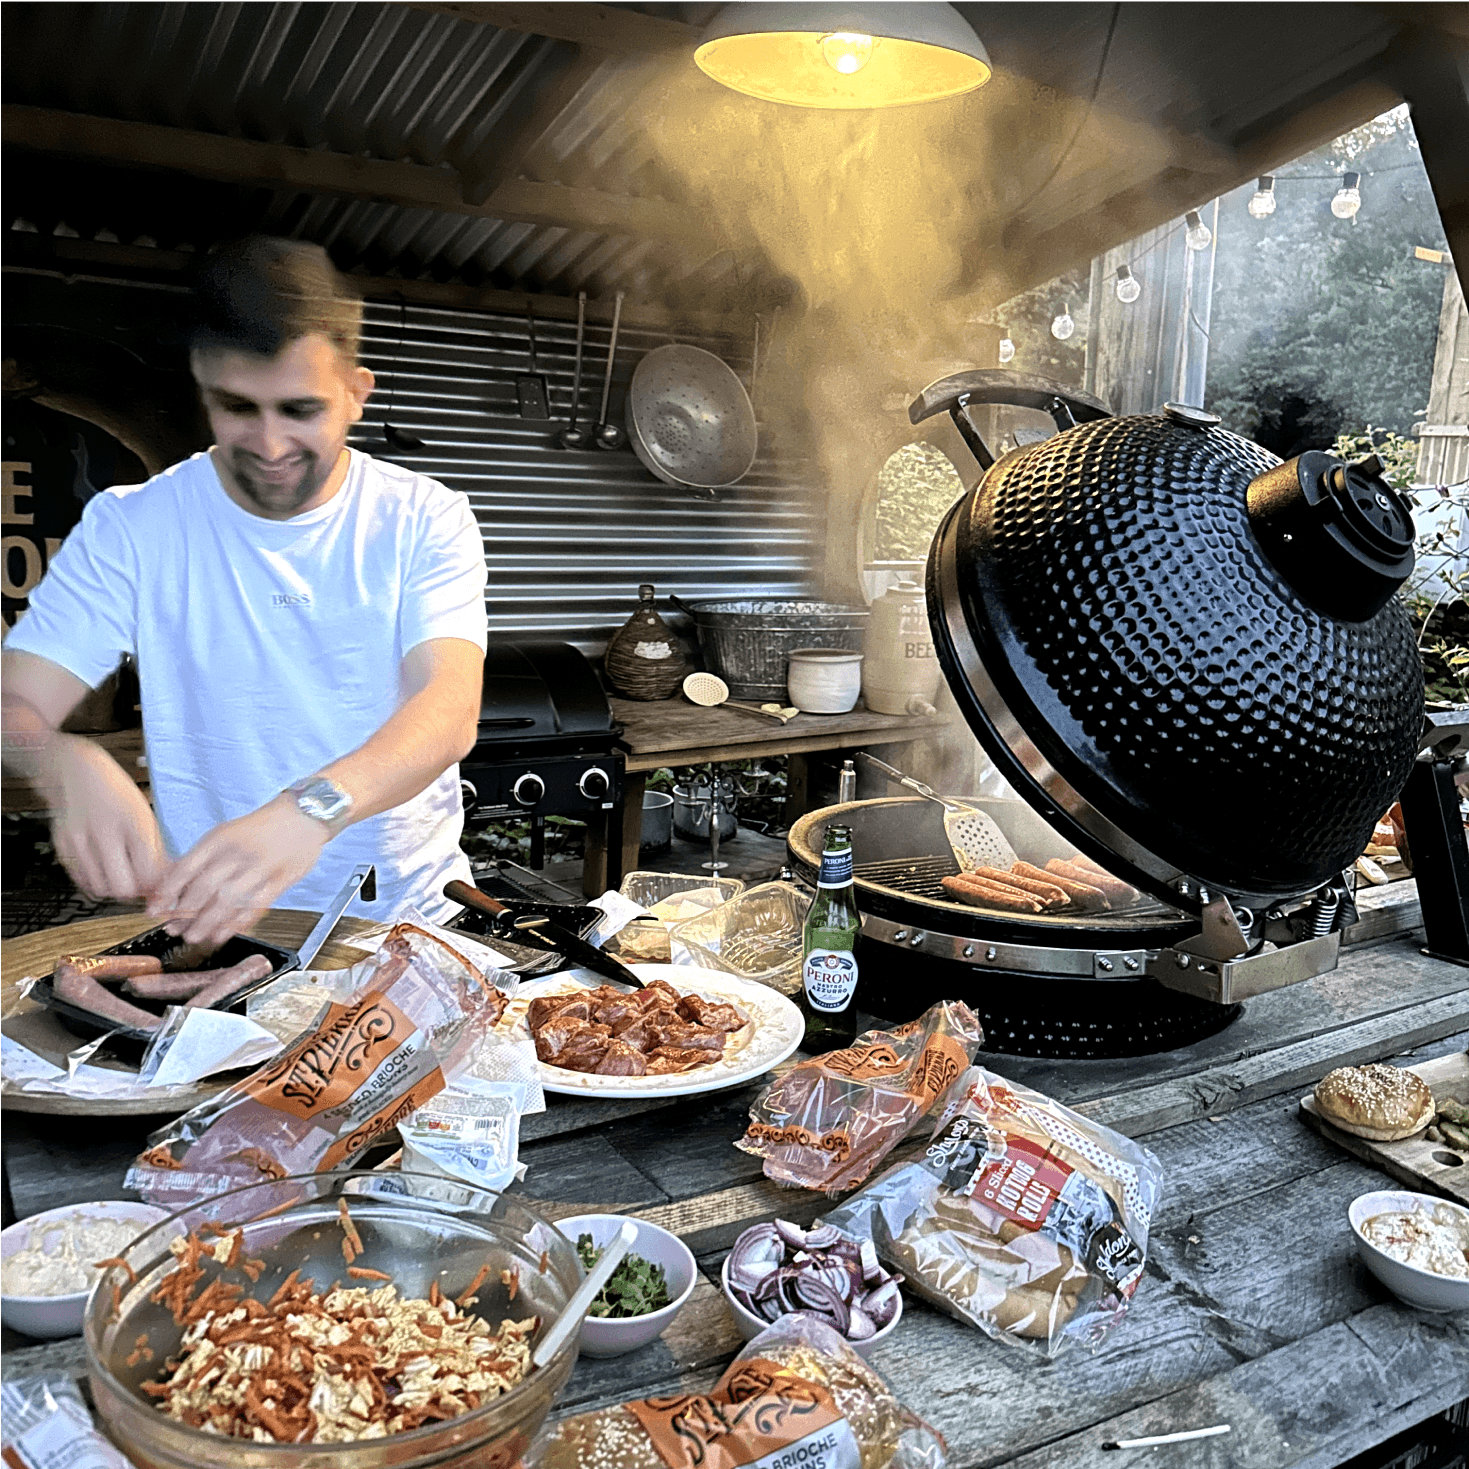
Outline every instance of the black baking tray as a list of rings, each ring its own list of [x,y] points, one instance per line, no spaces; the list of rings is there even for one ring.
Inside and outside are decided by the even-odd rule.
[[[300,964],[296,951],[237,934],[203,957],[161,926],[96,953],[102,955],[149,955],[160,959],[166,972],[230,967],[257,953],[271,959],[271,973],[242,987],[209,1008],[226,1011],[238,1007],[245,999]],[[37,981],[28,996],[56,1014],[63,1026],[83,1039],[93,1039],[115,1029],[112,1023],[55,996],[53,985],[54,972]],[[130,1042],[145,1048],[151,1037],[150,1032],[122,1026],[107,1045],[123,1059],[128,1059],[135,1047]],[[123,993],[123,999],[162,1016],[168,1004]],[[187,963],[175,962],[187,952]]]

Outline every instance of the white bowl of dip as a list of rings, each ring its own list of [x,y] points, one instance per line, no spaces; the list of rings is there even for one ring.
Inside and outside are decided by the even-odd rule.
[[[93,1285],[102,1272],[91,1267],[95,1261],[119,1254],[135,1237],[168,1217],[166,1209],[128,1201],[104,1201],[59,1207],[22,1219],[0,1233],[0,1315],[8,1328],[32,1337],[50,1339],[81,1334],[84,1310]]]
[[[1445,1273],[1444,1266],[1469,1249],[1469,1209],[1450,1200],[1414,1192],[1383,1190],[1361,1195],[1349,1205],[1348,1216],[1362,1261],[1375,1276],[1405,1303],[1428,1311],[1441,1312],[1469,1310],[1469,1274],[1459,1276]],[[1382,1216],[1407,1215],[1414,1222],[1395,1230]]]

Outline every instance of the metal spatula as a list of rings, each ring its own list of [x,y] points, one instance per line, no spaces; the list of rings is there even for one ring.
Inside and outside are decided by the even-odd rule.
[[[863,751],[860,757],[880,770],[890,780],[943,807],[945,833],[961,870],[971,872],[984,865],[1007,871],[1017,860],[1016,855],[996,822],[985,812],[967,803],[943,798],[927,785],[908,776],[881,760]]]

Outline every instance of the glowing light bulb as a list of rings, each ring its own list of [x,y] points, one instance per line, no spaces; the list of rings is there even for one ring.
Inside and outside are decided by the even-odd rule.
[[[1055,317],[1051,325],[1051,333],[1056,339],[1064,341],[1069,339],[1075,333],[1075,323],[1069,312],[1069,304],[1063,305],[1062,312]]]
[[[1331,201],[1331,210],[1334,216],[1340,219],[1354,219],[1361,206],[1361,196],[1359,190],[1360,174],[1355,172],[1345,172],[1342,177],[1342,185]]]
[[[1208,248],[1213,238],[1212,233],[1202,220],[1198,211],[1190,210],[1185,215],[1185,241],[1189,249],[1197,252]]]
[[[844,75],[851,75],[861,70],[871,58],[874,42],[871,36],[858,33],[837,32],[824,35],[820,43],[824,58],[834,70]]]
[[[998,359],[1001,364],[1006,364],[1012,361],[1016,354],[1016,346],[1007,329],[998,346]]]
[[[1276,207],[1276,201],[1274,193],[1274,176],[1259,176],[1256,191],[1248,202],[1247,209],[1252,218],[1262,219],[1274,214]]]
[[[1124,264],[1118,267],[1115,289],[1118,300],[1126,305],[1136,301],[1141,293],[1141,284],[1128,265]]]

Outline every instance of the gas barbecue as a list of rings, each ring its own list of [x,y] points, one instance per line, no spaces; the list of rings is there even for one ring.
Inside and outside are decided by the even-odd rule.
[[[937,655],[961,713],[1017,799],[974,798],[1028,863],[1083,854],[1134,887],[1137,898],[1112,911],[1023,914],[954,900],[941,881],[957,872],[935,804],[906,797],[850,802],[807,814],[790,829],[788,852],[799,875],[814,882],[825,828],[838,821],[854,831],[863,1009],[902,1020],[943,995],[965,999],[982,1017],[989,1048],[1029,1055],[1118,1056],[1173,1048],[1224,1028],[1246,998],[1333,969],[1343,927],[1355,918],[1347,872],[1412,771],[1424,723],[1422,677],[1409,621],[1393,594],[1413,567],[1412,515],[1373,457],[1356,464],[1313,452],[1283,464],[1197,409],[1171,403],[1158,415],[1115,418],[1099,400],[1026,374],[975,370],[932,383],[909,409],[913,423],[947,411],[986,473],[949,511],[930,548],[926,595]],[[988,402],[1048,411],[1059,432],[994,459],[966,410]]]
[[[528,818],[531,826],[530,866],[543,866],[545,818],[551,814],[583,820],[601,820],[621,799],[625,775],[624,756],[615,747],[619,729],[613,722],[610,706],[590,662],[573,645],[548,639],[493,642],[485,658],[478,737],[471,753],[459,765],[467,825],[511,818]]]

